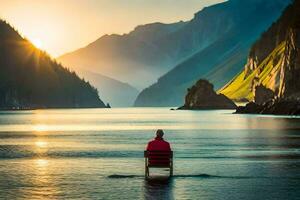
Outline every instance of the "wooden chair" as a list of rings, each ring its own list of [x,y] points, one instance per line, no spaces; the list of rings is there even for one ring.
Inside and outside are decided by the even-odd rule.
[[[145,165],[145,177],[148,178],[149,176],[149,168],[169,168],[169,173],[170,171],[169,177],[173,176],[173,152],[171,151],[144,151]]]

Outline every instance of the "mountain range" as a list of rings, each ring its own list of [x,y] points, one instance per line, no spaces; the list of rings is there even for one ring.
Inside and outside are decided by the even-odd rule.
[[[115,34],[102,36],[97,40],[82,48],[61,56],[57,60],[80,74],[80,76],[93,83],[99,91],[104,91],[105,97],[114,107],[127,106],[178,106],[183,104],[184,96],[186,89],[200,78],[205,78],[214,84],[215,88],[219,89],[241,71],[247,60],[247,56],[254,41],[280,16],[282,11],[290,2],[289,0],[254,0],[250,1],[236,0],[231,0],[205,8],[196,13],[190,21],[182,21],[170,24],[158,23],[147,24],[138,26],[128,34],[119,35]],[[137,95],[140,89],[143,90]]]
[[[100,74],[130,85],[138,90],[145,89],[136,100],[135,106],[163,106],[181,103],[186,87],[192,85],[205,72],[215,84],[225,72],[225,79],[217,83],[218,87],[227,82],[236,73],[241,69],[251,44],[258,36],[264,30],[279,16],[281,11],[287,4],[287,0],[254,0],[250,1],[236,0],[232,0],[222,3],[205,8],[194,15],[193,19],[186,22],[182,21],[170,24],[158,23],[147,24],[138,26],[128,34],[119,35],[115,34],[103,36],[85,47],[63,55],[58,58],[60,62],[83,75],[86,80],[94,79],[86,74],[80,73],[82,71]],[[104,86],[96,87],[100,90],[112,91],[108,83]],[[132,103],[121,106],[131,106],[135,101],[130,95],[126,101]],[[234,67],[227,69],[226,63],[235,63]],[[170,85],[174,85],[174,92],[166,91]],[[167,99],[163,94],[172,92]],[[108,99],[117,99],[112,94]],[[173,84],[174,76],[176,80]],[[157,84],[152,84],[158,80]],[[213,55],[216,51],[215,58]],[[116,106],[120,106],[117,102]]]
[[[99,75],[96,86],[99,91],[106,91],[106,97],[114,107],[125,107],[132,106],[140,90],[149,85],[161,75],[170,70],[177,61],[173,56],[169,55],[168,50],[162,49],[159,40],[176,31],[185,25],[185,21],[171,24],[155,23],[137,26],[133,31],[128,34],[120,35],[115,34],[109,35],[105,35],[85,47],[59,57],[58,61],[74,70],[87,80],[95,82],[95,74]],[[179,54],[174,51],[173,54]],[[100,81],[103,84],[99,85]],[[123,98],[119,98],[121,95]]]
[[[200,49],[194,52],[171,70],[159,78],[157,82],[142,91],[135,102],[135,106],[178,106],[183,104],[184,100],[184,96],[187,88],[194,84],[198,79],[203,78],[207,79],[214,84],[215,88],[218,89],[225,85],[230,80],[239,72],[240,72],[247,61],[247,56],[252,45],[255,41],[281,14],[283,10],[290,2],[286,0],[253,0],[249,1],[235,0],[229,0],[229,1],[208,7],[202,10],[195,15],[194,19],[187,23],[182,29],[189,26],[189,31],[198,32],[205,43]],[[195,25],[195,21],[202,22],[203,27]],[[206,42],[205,38],[210,38],[214,36],[212,40],[208,39],[211,42]],[[215,33],[216,29],[218,33]]]
[[[12,27],[6,22],[0,19],[0,109],[21,109],[44,108],[61,108],[96,107],[106,107],[100,98],[99,98],[97,89],[93,87],[87,82],[77,76],[76,73],[71,71],[59,64],[46,53],[37,48],[24,38]]]

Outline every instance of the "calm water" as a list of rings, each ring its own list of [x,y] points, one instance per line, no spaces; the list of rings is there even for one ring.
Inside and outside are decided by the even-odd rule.
[[[129,109],[88,109],[66,110],[48,110],[0,112],[0,198],[7,199],[163,199],[300,199],[300,119],[295,118],[247,115],[232,115],[230,111],[171,111],[167,108]],[[170,141],[175,152],[175,165],[174,178],[168,181],[145,181],[143,177],[144,169],[143,150],[147,142],[158,128],[164,129],[166,133],[166,139]],[[165,173],[164,171],[155,171],[155,175]]]

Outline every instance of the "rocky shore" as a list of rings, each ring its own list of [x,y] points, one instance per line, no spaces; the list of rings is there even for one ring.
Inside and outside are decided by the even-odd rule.
[[[276,99],[278,100],[273,99],[261,105],[254,102],[249,102],[246,106],[242,106],[238,107],[235,113],[242,114],[262,114],[283,115],[300,115],[300,100],[292,99]]]

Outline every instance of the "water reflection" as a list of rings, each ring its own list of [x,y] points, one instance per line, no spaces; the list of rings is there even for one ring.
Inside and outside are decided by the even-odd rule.
[[[48,144],[47,142],[43,141],[36,141],[35,144],[37,147],[42,148],[46,148]]]
[[[163,109],[132,109],[51,110],[39,111],[39,113],[18,112],[18,114],[0,114],[0,199],[123,199],[234,199],[299,199],[300,177],[300,119],[247,115],[232,115],[223,111],[196,112],[188,111],[177,112]],[[172,180],[151,179],[147,181],[143,181],[143,174],[144,164],[142,154],[145,144],[153,135],[154,129],[158,128],[168,128],[166,137],[171,142],[176,155],[175,163],[177,176]],[[129,176],[112,176],[112,174],[129,174]]]
[[[46,159],[36,159],[35,161],[37,169],[38,170],[42,170],[46,168],[44,167],[47,167],[49,163],[50,162]]]
[[[32,130],[36,132],[41,132],[46,131],[50,128],[48,126],[41,124],[36,124],[38,125],[34,125],[32,128]]]
[[[40,160],[45,157],[48,151],[48,143],[45,139],[41,138],[42,139],[39,139],[34,142],[33,151],[34,153],[39,159]]]
[[[155,178],[151,178],[144,181],[144,199],[149,200],[156,200],[163,199],[163,200],[176,199],[174,198],[173,187],[173,180],[172,178],[158,177],[153,177]]]
[[[34,186],[34,189],[30,190],[29,189],[27,195],[26,193],[26,198],[29,199],[55,199],[57,194],[58,194],[59,190],[56,185],[56,181],[54,179],[51,169],[54,167],[50,165],[50,160],[49,160],[45,158],[37,158],[39,159],[32,160],[32,168],[27,169],[29,170],[33,170],[31,172],[32,174],[31,179],[27,180],[30,185]]]

